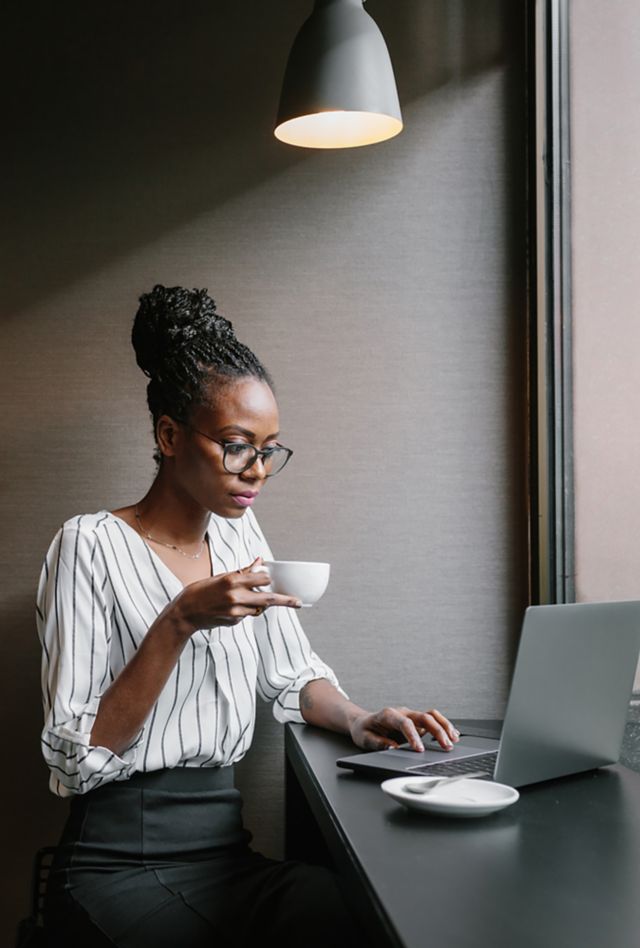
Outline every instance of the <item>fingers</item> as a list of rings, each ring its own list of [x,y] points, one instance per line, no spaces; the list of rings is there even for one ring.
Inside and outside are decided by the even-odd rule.
[[[302,607],[302,602],[298,598],[274,593],[256,593],[247,604],[248,614],[255,613],[255,609],[259,607],[263,611],[271,607],[281,607],[294,608],[298,609]]]
[[[367,743],[371,748],[382,749],[397,747],[398,743],[385,732],[401,732],[413,751],[422,752],[426,749],[420,736],[426,733],[431,734],[444,750],[450,750],[459,739],[459,735],[453,724],[443,715],[435,709],[425,712],[415,711],[405,707],[396,708],[386,707],[376,714],[372,715],[367,722]]]
[[[259,555],[252,563],[247,566],[237,570],[233,574],[228,574],[233,582],[248,588],[269,585],[272,580],[268,572],[262,565],[262,559]]]
[[[257,587],[267,585],[271,582],[268,574],[254,573],[247,573],[243,571],[239,576],[238,573],[228,574],[230,578],[229,600],[245,615],[260,615],[255,611],[259,608],[261,612],[271,607],[277,606],[289,608],[301,608],[302,604],[301,600],[294,596],[279,594],[272,592],[261,592]]]
[[[236,570],[234,574],[230,574],[237,578],[237,582],[242,582],[251,587],[264,585],[268,585],[271,581],[268,571],[262,565],[262,558],[258,555],[252,563],[245,567]]]
[[[424,751],[425,748],[417,729],[416,725],[410,716],[404,712],[409,709],[397,709],[398,719],[398,724],[395,728],[400,731],[406,738],[413,750],[420,752]]]
[[[365,731],[360,742],[356,741],[363,750],[372,751],[388,750],[389,749],[398,747],[397,742],[385,737]]]
[[[378,749],[398,747],[398,742],[384,735],[384,730],[401,732],[414,750],[420,752],[425,750],[414,721],[405,712],[410,709],[386,707],[373,716],[373,729],[381,735],[378,739]]]
[[[244,571],[238,571],[233,575],[237,584],[247,588],[252,588],[258,586],[265,586],[271,584],[271,578],[268,572],[256,570],[257,571],[248,573]]]
[[[270,579],[268,574],[252,573],[246,568],[234,572],[217,575],[205,580],[198,581],[189,587],[192,595],[197,595],[198,621],[202,623],[199,627],[206,628],[214,624],[233,625],[250,616],[257,617],[270,607],[301,608],[303,602],[295,596],[278,594],[271,591],[261,591],[259,586],[269,585]]]
[[[231,574],[233,585],[252,590],[262,586],[268,586],[271,582],[271,577],[266,569],[259,569],[263,559],[258,556],[249,566],[242,568]],[[255,611],[258,607],[262,611],[273,606],[280,606],[290,608],[301,608],[302,604],[301,600],[296,597],[272,593],[259,593],[257,597],[252,597],[251,602],[247,604],[247,614],[260,615]]]
[[[229,600],[228,613],[232,617],[241,619],[250,616],[258,617],[268,609],[275,606],[298,609],[302,606],[301,601],[292,597],[270,593],[255,593],[250,596],[237,595]]]
[[[427,732],[434,737],[443,749],[450,750],[459,739],[459,733],[455,727],[445,716],[435,709],[429,711],[423,712],[410,711],[411,717],[420,731],[423,727],[425,732]]]

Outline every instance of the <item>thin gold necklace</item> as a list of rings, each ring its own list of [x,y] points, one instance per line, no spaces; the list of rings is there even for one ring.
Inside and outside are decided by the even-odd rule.
[[[165,542],[150,534],[143,526],[137,504],[135,510],[135,517],[140,531],[144,537],[168,548],[174,550],[186,558],[197,560],[201,557],[205,547],[206,533],[201,542],[199,553],[193,554],[188,553],[175,544]]]

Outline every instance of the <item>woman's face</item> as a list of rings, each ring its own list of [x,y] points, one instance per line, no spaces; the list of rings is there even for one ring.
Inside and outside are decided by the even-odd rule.
[[[273,393],[267,384],[255,379],[245,379],[227,384],[211,399],[210,405],[199,405],[193,409],[188,425],[174,425],[170,454],[176,487],[190,496],[199,505],[225,518],[239,518],[253,504],[265,482],[265,473],[260,459],[248,470],[239,474],[227,473],[223,464],[224,447],[215,441],[248,443],[259,449],[274,445],[279,433],[279,418],[277,405]]]

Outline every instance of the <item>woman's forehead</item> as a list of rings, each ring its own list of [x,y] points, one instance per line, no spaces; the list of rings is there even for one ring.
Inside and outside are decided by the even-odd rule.
[[[267,383],[255,379],[244,379],[219,386],[212,386],[211,397],[207,404],[197,406],[194,410],[193,418],[212,425],[218,429],[231,425],[236,425],[255,432],[268,428],[270,433],[276,433],[279,426],[277,405],[273,392]]]

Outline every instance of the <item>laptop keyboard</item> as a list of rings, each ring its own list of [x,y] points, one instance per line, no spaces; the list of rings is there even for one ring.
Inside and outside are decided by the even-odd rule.
[[[444,763],[418,765],[406,769],[413,774],[419,774],[439,776],[450,776],[481,771],[485,771],[488,776],[492,776],[495,768],[498,750]]]

